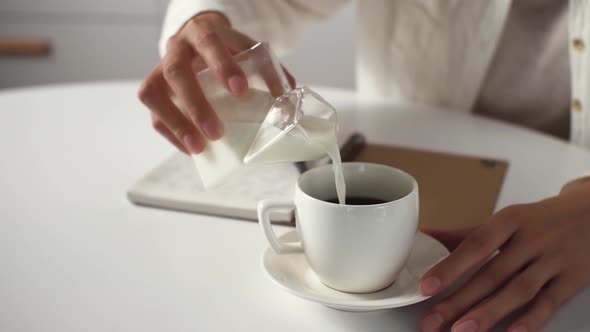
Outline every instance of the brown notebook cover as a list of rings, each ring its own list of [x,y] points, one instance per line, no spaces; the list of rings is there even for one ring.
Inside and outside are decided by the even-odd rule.
[[[438,229],[455,229],[476,226],[486,221],[493,212],[508,166],[507,161],[474,157],[391,146],[367,144],[354,159],[360,161],[384,164],[401,169],[414,176],[419,185],[420,205],[420,225]]]

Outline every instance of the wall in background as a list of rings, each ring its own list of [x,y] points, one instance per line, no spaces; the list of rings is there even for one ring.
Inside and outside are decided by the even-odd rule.
[[[0,38],[45,38],[51,45],[51,51],[48,55],[34,56],[0,56],[0,88],[69,82],[123,79],[142,79],[158,60],[157,47],[161,21],[168,0],[0,0]],[[291,53],[284,58],[284,63],[300,82],[317,85],[326,85],[354,89],[355,6],[352,2],[327,20],[310,28]]]
[[[168,0],[0,0],[0,42],[5,43],[16,40],[20,43],[27,43],[32,40],[41,40],[49,46],[49,53],[24,55],[8,55],[0,56],[0,88],[84,81],[123,79],[140,79],[158,62],[157,43],[162,17]]]

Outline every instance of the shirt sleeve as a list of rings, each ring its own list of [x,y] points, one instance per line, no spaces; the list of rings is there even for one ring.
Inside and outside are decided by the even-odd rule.
[[[234,28],[256,40],[269,42],[277,54],[283,54],[294,45],[308,26],[329,16],[349,1],[347,0],[213,0],[171,0],[165,17],[159,45],[160,56],[164,55],[167,40],[179,30],[186,22],[199,13],[214,11],[224,14],[229,20]]]

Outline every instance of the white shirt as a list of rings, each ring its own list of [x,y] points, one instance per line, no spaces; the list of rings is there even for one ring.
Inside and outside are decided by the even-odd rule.
[[[522,118],[521,123],[543,130],[547,123],[557,123],[560,116],[571,121],[570,139],[575,144],[590,147],[590,43],[590,13],[590,0],[557,1],[553,0],[448,0],[442,1],[420,0],[372,0],[358,2],[357,66],[357,88],[361,96],[385,96],[401,101],[434,105],[452,110],[487,114],[491,111],[495,117]],[[217,11],[225,14],[236,29],[258,40],[269,41],[278,53],[287,50],[294,44],[309,25],[325,18],[345,4],[347,0],[171,0],[165,21],[160,46],[161,55],[165,52],[164,43],[191,17],[205,11]],[[569,36],[564,44],[564,34],[569,24]],[[546,25],[546,29],[537,25],[536,19]],[[528,45],[523,52],[520,42]],[[513,72],[502,68],[517,68]],[[555,11],[548,15],[542,11]],[[568,56],[570,69],[566,69]]]

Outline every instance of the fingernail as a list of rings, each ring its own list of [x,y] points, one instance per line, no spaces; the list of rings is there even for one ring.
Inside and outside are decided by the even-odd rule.
[[[228,84],[230,89],[233,94],[238,95],[242,93],[247,86],[247,84],[246,80],[242,77],[238,75],[234,75],[228,80]]]
[[[435,312],[435,313],[430,314],[423,319],[421,325],[421,327],[422,331],[427,332],[432,332],[437,331],[440,326],[441,326],[443,322],[443,318],[441,314]]]
[[[196,154],[200,153],[203,149],[202,145],[199,142],[193,135],[185,135],[183,138],[183,142],[188,149],[192,154]]]
[[[439,288],[441,284],[440,279],[436,277],[428,277],[420,283],[420,292],[424,295],[433,295]]]
[[[509,332],[528,332],[527,328],[523,326],[519,326],[515,328],[510,330]]]
[[[460,323],[454,327],[453,326],[452,332],[475,332],[478,330],[478,326],[476,322],[472,320],[471,320]]]
[[[209,139],[214,140],[219,139],[222,135],[222,129],[215,119],[207,119],[202,125],[201,127],[204,133]]]

